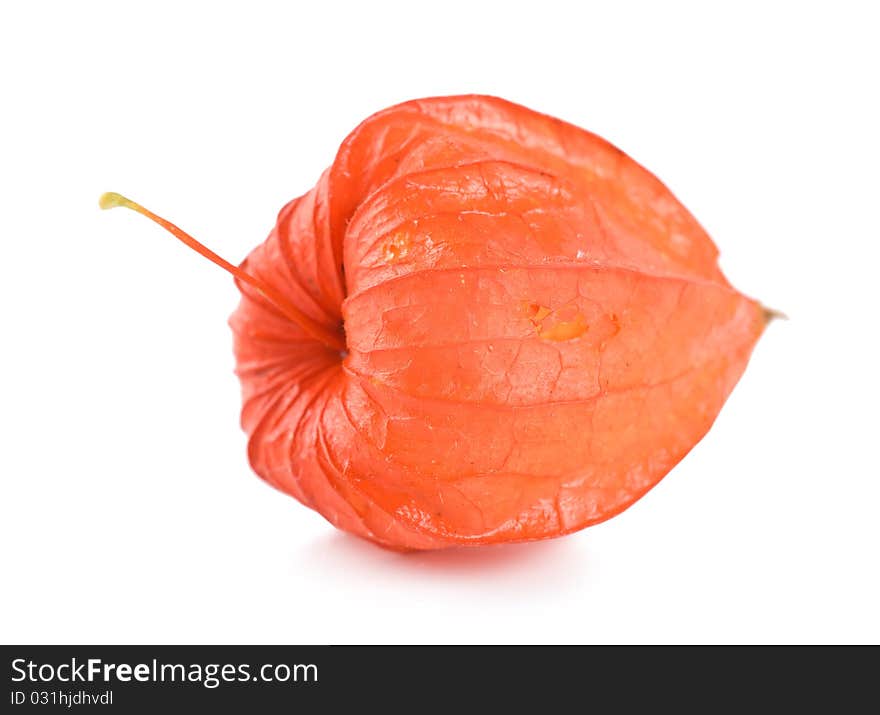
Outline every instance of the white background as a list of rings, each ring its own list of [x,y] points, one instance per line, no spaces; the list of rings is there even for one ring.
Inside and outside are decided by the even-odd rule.
[[[4,642],[879,642],[880,638],[878,411],[878,265],[880,261],[880,54],[871,3],[642,4],[443,2],[377,3],[4,3],[0,12],[0,236],[2,240],[0,388],[2,451],[0,638]],[[347,132],[368,114],[404,99],[464,92],[494,93],[601,133],[660,176],[705,225],[722,251],[722,267],[736,287],[791,316],[771,326],[710,434],[657,488],[623,515],[565,539],[522,546],[401,556],[337,533],[321,517],[268,487],[250,472],[238,423],[239,395],[226,319],[238,301],[230,278],[133,213],[98,211],[98,194],[117,189],[167,216],[235,262],[265,237],[281,204],[312,186]]]

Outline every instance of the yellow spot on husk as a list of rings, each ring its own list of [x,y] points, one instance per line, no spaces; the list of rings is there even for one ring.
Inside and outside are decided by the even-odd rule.
[[[587,331],[589,327],[583,315],[577,314],[571,321],[560,321],[547,328],[539,328],[539,334],[542,339],[554,341],[565,341],[574,339],[579,337]]]
[[[408,234],[401,232],[392,235],[384,247],[384,257],[387,262],[394,262],[407,255],[410,245],[410,239]]]

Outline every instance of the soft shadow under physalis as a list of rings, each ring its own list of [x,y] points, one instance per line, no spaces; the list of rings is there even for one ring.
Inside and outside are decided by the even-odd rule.
[[[581,586],[593,576],[592,560],[583,534],[536,542],[433,551],[400,553],[384,549],[366,541],[339,531],[333,531],[315,540],[303,549],[303,555],[312,571],[323,572],[330,578],[339,577],[347,581],[361,579],[416,580],[443,583],[490,583],[504,587],[514,586],[518,589],[532,592],[546,590],[556,591]]]

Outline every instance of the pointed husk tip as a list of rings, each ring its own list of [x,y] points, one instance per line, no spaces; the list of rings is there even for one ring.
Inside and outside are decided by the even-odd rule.
[[[766,325],[776,320],[782,320],[786,321],[789,320],[788,315],[781,311],[776,310],[763,305],[761,305],[762,313]]]

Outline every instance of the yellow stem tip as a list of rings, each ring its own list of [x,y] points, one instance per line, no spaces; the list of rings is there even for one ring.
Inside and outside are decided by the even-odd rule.
[[[99,199],[99,205],[101,209],[109,209],[122,206],[130,208],[132,203],[129,199],[115,192],[104,192]]]

